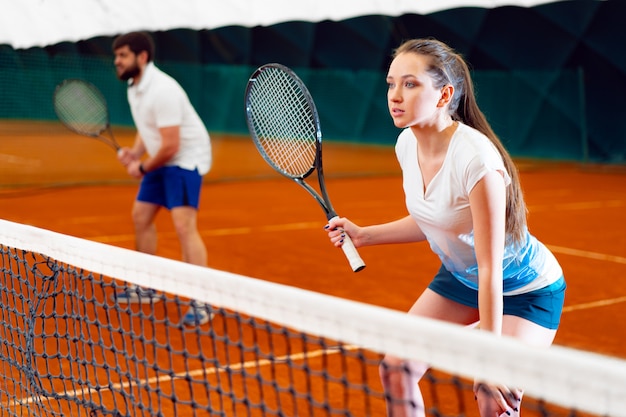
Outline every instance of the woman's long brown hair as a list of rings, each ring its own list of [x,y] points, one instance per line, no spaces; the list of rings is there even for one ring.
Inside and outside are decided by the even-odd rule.
[[[508,242],[521,245],[525,239],[527,211],[517,169],[511,157],[491,127],[485,116],[480,109],[475,98],[473,82],[467,63],[460,55],[443,42],[433,39],[414,39],[405,42],[395,50],[393,57],[406,53],[414,53],[430,57],[430,66],[427,72],[431,75],[435,88],[441,88],[448,84],[454,86],[454,94],[449,107],[449,111],[453,119],[460,121],[484,134],[492,142],[499,152],[502,158],[506,169],[511,179],[511,185],[507,187],[506,204],[506,233]]]

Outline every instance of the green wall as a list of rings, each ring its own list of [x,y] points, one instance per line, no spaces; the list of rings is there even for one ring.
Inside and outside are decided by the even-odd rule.
[[[157,46],[156,64],[181,81],[210,131],[246,133],[242,96],[247,79],[255,68],[268,62],[279,62],[294,68],[311,90],[321,116],[324,135],[329,140],[392,144],[397,134],[387,114],[384,79],[391,51],[406,38],[432,36],[450,44],[465,56],[473,71],[479,103],[495,129],[513,155],[620,163],[626,163],[626,124],[620,123],[626,112],[620,97],[626,96],[626,54],[622,53],[626,29],[620,16],[626,16],[626,2],[617,0],[559,1],[538,7],[458,8],[427,15],[365,16],[340,22],[289,22],[268,27],[230,27],[199,31],[183,29],[154,33]],[[110,48],[112,37],[101,37],[83,41],[22,50],[0,45],[0,118],[54,119],[51,98],[54,86],[64,78],[77,77],[91,80],[102,89],[110,104],[113,124],[131,124],[123,84],[115,79]]]

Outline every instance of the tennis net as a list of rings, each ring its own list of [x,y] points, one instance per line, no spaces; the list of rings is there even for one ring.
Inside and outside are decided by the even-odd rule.
[[[421,381],[428,416],[477,416],[472,387],[474,377],[526,389],[521,413],[539,416],[583,415],[626,416],[626,361],[561,347],[534,350],[507,338],[411,316],[396,311],[122,249],[0,219],[0,415],[27,416],[377,416],[386,415],[385,398],[379,379],[379,363],[385,353],[432,364],[428,377]],[[136,305],[117,303],[114,294],[133,285],[156,290],[148,304]],[[208,324],[186,328],[180,320],[189,307],[211,311]]]

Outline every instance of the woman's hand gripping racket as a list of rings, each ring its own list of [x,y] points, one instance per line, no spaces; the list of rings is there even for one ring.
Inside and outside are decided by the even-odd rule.
[[[119,152],[120,146],[115,139],[110,125],[108,108],[104,97],[97,87],[86,81],[78,79],[66,79],[56,87],[53,97],[54,109],[59,120],[68,128],[76,133],[93,138],[98,139]],[[106,130],[108,137],[102,136]]]
[[[251,76],[246,87],[245,102],[248,128],[255,144],[265,161],[277,171],[299,184],[309,192],[321,206],[329,221],[337,216],[327,195],[322,166],[322,137],[319,118],[313,99],[304,83],[291,69],[279,64],[267,64],[256,70]],[[365,265],[347,233],[341,246],[354,272],[360,271]],[[304,179],[317,169],[320,193],[316,192]]]

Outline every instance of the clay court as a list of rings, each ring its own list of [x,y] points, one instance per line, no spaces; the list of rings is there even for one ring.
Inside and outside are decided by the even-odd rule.
[[[403,311],[409,307],[438,267],[438,262],[425,244],[400,245],[362,248],[360,252],[367,265],[365,270],[353,274],[341,252],[330,245],[323,230],[325,220],[322,211],[306,192],[297,185],[273,172],[264,162],[248,138],[213,133],[214,162],[212,170],[205,179],[199,216],[200,230],[209,250],[209,267]],[[555,342],[560,345],[626,358],[622,337],[626,332],[626,322],[618,319],[626,306],[626,170],[622,167],[547,161],[518,160],[529,211],[529,225],[533,233],[553,250],[563,266],[568,284],[563,321]],[[56,123],[36,123],[2,122],[0,132],[0,217],[6,219],[120,247],[133,248],[133,240],[130,209],[137,187],[117,162],[113,151],[100,142],[72,134]],[[362,224],[387,221],[405,215],[400,175],[392,147],[355,145],[325,142],[324,161],[330,197],[338,213]],[[159,219],[159,255],[178,260],[179,250],[167,213],[163,212]],[[131,140],[132,131],[116,128],[117,139],[124,144]]]

